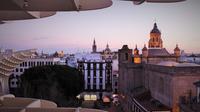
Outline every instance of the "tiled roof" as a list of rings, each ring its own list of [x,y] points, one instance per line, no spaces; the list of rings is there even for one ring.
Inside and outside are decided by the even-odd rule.
[[[148,49],[148,56],[150,57],[163,56],[171,56],[169,52],[164,48],[160,48],[162,49]]]

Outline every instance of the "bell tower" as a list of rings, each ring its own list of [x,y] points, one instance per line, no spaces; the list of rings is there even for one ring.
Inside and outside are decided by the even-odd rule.
[[[93,40],[92,53],[96,53],[97,52],[97,48],[95,39]]]
[[[154,26],[150,33],[150,39],[148,45],[149,43],[148,47],[151,48],[163,48],[163,42],[161,38],[161,33],[159,29],[158,28],[156,23],[154,23]]]

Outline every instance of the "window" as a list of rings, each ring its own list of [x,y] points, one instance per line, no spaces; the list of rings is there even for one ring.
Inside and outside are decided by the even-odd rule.
[[[96,70],[96,63],[93,63],[93,69]]]
[[[17,73],[19,71],[17,67],[16,70]]]
[[[102,77],[102,70],[100,70],[100,72],[99,76]]]
[[[23,70],[24,69],[20,68],[20,72],[23,72]]]
[[[96,70],[93,70],[93,76],[96,77]]]
[[[94,78],[93,83],[94,84],[96,84],[96,78]]]
[[[128,60],[128,53],[125,53],[125,60]]]
[[[99,66],[100,72],[103,68],[103,63],[100,63]]]
[[[118,94],[117,89],[114,90],[116,94],[117,92]]]
[[[103,89],[102,85],[99,85],[99,89],[102,90]]]
[[[27,62],[24,63],[25,67],[27,67]]]
[[[90,85],[88,83],[87,88],[88,89],[90,89]]]
[[[94,83],[93,88],[95,91],[96,89],[96,85]]]
[[[117,82],[115,82],[115,86],[117,86]]]
[[[16,79],[20,78],[19,77],[19,75],[16,75]]]
[[[90,70],[90,63],[87,63],[87,69]]]
[[[16,81],[16,85],[19,85],[19,81]]]
[[[89,85],[90,83],[90,79],[89,77],[87,82],[88,82]]]
[[[99,79],[101,85],[103,82],[102,78]]]

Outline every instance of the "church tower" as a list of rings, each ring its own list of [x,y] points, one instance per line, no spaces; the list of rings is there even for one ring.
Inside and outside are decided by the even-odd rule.
[[[97,48],[96,43],[94,38],[92,49],[92,53],[96,53],[97,52]]]
[[[148,47],[151,49],[152,48],[163,48],[163,42],[161,38],[161,33],[159,29],[158,30],[157,25],[158,24],[154,23],[154,26],[150,33],[150,38]]]
[[[178,46],[178,44],[176,44],[176,46],[174,50],[174,55],[177,57],[181,56],[180,55],[180,50]]]
[[[142,50],[142,57],[146,58],[147,56],[148,58],[148,50],[146,46],[146,44],[144,44],[144,46]]]
[[[134,59],[133,60],[135,64],[137,64],[141,63],[141,59],[139,53],[139,49],[138,51],[137,44],[134,50]]]

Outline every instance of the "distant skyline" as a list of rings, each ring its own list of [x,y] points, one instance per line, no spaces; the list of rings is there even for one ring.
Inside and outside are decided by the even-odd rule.
[[[111,49],[115,50],[120,49],[122,45],[127,44],[130,48],[134,49],[136,44],[141,50],[146,43],[148,46],[149,34],[156,20],[159,29],[161,30],[163,42],[164,47],[172,53],[177,43],[180,48],[186,52],[191,53],[200,53],[200,21],[199,23],[200,17],[199,11],[200,9],[200,0],[188,0],[185,2],[164,4],[152,3],[146,3],[139,5],[135,5],[131,2],[113,0],[113,4],[111,7],[99,10],[86,11],[78,12],[58,12],[55,16],[39,19],[32,20],[14,21],[10,21],[5,24],[0,24],[0,47],[4,49],[11,48],[16,50],[36,48],[41,51],[52,53],[56,51],[61,51],[62,49],[65,53],[72,52],[87,52],[91,51],[94,37],[97,45],[97,50],[103,50],[106,46],[107,42]]]

